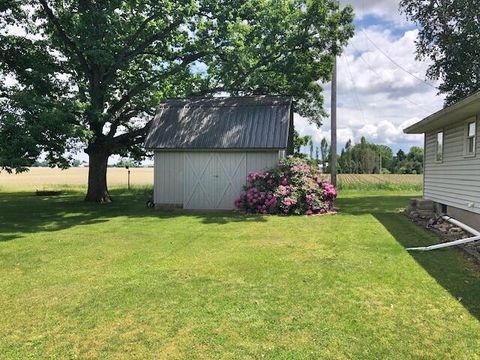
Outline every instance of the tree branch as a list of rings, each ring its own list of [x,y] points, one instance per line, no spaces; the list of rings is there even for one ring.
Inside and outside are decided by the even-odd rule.
[[[152,14],[152,15],[144,19],[137,29],[134,34],[133,34],[127,39],[125,48],[128,48],[133,45],[135,41],[143,30],[146,28],[149,23],[150,22],[159,16],[159,14]]]
[[[111,123],[110,129],[107,135],[107,137],[112,138],[114,137],[118,128],[122,122],[124,122],[128,121],[133,117],[143,110],[139,108],[132,108],[134,109],[129,109],[124,111],[113,121]]]
[[[126,63],[136,56],[141,54],[151,45],[155,42],[163,39],[174,29],[180,25],[183,19],[179,19],[160,31],[155,33],[147,38],[143,41],[135,48],[132,50],[128,50],[134,41],[140,34],[145,28],[149,21],[153,20],[156,16],[153,15],[143,21],[129,42],[125,47],[123,52],[118,56],[114,63],[107,72],[103,75],[103,82],[106,83],[112,80],[114,76],[116,71],[121,67],[122,63]]]
[[[159,81],[173,75],[177,73],[193,62],[199,59],[207,54],[206,52],[197,52],[199,53],[191,54],[187,55],[182,58],[182,63],[177,65],[173,67],[169,70],[150,79],[138,84],[134,87],[127,93],[124,95],[114,104],[108,109],[107,113],[109,116],[113,116],[134,97],[154,84]]]
[[[59,20],[54,14],[52,10],[48,5],[47,0],[39,0],[39,1],[43,8],[46,14],[49,19],[54,25],[67,48],[75,54],[85,70],[86,74],[90,71],[90,67],[84,55],[81,51],[77,44],[71,39],[69,37],[64,30],[61,25]]]
[[[153,120],[151,120],[146,123],[144,127],[140,128],[124,133],[113,138],[114,144],[114,151],[118,151],[123,148],[123,149],[139,144],[143,142],[146,135]]]

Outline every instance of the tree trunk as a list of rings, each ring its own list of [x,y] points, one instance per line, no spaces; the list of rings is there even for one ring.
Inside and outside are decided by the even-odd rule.
[[[84,201],[89,201],[101,203],[111,202],[111,198],[107,186],[107,163],[109,154],[104,152],[93,152],[89,154],[89,162],[88,185],[87,193]]]

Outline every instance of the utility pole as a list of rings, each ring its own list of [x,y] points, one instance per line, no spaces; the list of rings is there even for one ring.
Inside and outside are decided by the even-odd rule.
[[[336,57],[334,57],[333,70],[331,88],[331,156],[330,163],[331,181],[332,185],[337,186],[337,123],[337,70]]]

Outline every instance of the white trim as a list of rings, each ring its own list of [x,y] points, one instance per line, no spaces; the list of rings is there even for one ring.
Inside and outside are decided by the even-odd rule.
[[[469,118],[464,121],[464,127],[463,148],[463,154],[465,158],[472,158],[476,156],[477,142],[477,120],[476,116],[474,116]],[[468,150],[469,146],[469,141],[470,137],[468,136],[469,126],[472,123],[476,124],[475,125],[475,133],[473,137],[474,139],[474,147],[473,152],[469,152]]]
[[[438,130],[435,133],[435,162],[438,163],[443,163],[444,159],[445,139],[445,132],[443,128]],[[439,144],[438,140],[438,136],[441,132],[442,134],[442,147],[441,158],[439,161],[438,156],[438,148]]]

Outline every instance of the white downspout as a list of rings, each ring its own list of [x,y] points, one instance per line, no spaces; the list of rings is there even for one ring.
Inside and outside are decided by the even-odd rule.
[[[424,247],[406,248],[407,251],[428,251],[443,248],[459,245],[475,241],[480,240],[480,232],[465,224],[459,221],[448,216],[444,215],[442,219],[451,223],[474,235],[473,237],[466,238],[444,243],[432,245],[430,246]]]
[[[442,218],[443,220],[448,221],[453,224],[459,227],[475,236],[480,236],[480,231],[478,231],[467,225],[449,216],[443,215]]]

